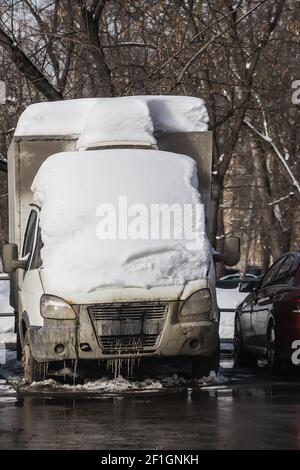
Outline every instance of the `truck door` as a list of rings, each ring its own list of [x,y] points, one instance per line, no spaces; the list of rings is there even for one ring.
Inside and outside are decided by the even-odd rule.
[[[30,212],[25,233],[22,251],[22,256],[27,261],[25,270],[20,270],[19,277],[19,322],[23,318],[27,326],[31,325],[35,325],[39,326],[43,324],[39,309],[40,298],[42,294],[42,287],[38,269],[39,263],[37,246],[39,242],[40,235],[39,230],[39,213],[38,208],[33,208]]]

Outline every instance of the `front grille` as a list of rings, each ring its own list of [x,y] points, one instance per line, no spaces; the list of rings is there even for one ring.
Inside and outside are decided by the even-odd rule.
[[[96,304],[88,306],[88,311],[95,328],[100,346],[105,354],[123,354],[140,353],[154,351],[158,346],[161,333],[165,320],[168,307],[168,303],[150,302],[143,303],[139,302],[122,303],[120,302],[109,304]]]
[[[159,335],[152,335],[148,335],[140,336],[103,336],[99,337],[100,344],[104,352],[107,353],[113,352],[122,354],[129,353],[136,353],[140,352],[144,350],[154,350],[157,346]]]
[[[132,319],[137,320],[141,319],[154,320],[162,320],[165,315],[167,307],[167,303],[114,303],[112,304],[98,304],[90,306],[88,310],[94,321],[105,320],[113,320]]]

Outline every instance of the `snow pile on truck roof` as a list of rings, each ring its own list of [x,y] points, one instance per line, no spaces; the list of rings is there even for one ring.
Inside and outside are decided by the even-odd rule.
[[[130,99],[130,109],[129,111],[125,101],[121,101],[113,98],[96,102],[88,114],[83,131],[77,143],[77,147],[80,151],[91,147],[114,145],[120,145],[128,143],[139,145],[156,145],[156,140],[153,135],[154,131],[149,110],[145,102],[135,99]]]
[[[94,293],[104,288],[127,287],[148,288],[162,286],[185,285],[188,281],[200,279],[206,276],[210,259],[210,246],[205,234],[204,208],[197,187],[197,171],[195,162],[190,158],[182,155],[154,150],[123,149],[59,153],[48,158],[39,169],[32,186],[35,201],[41,208],[40,224],[44,245],[41,253],[43,262],[42,277],[48,294],[54,293],[70,301],[81,303],[85,294]],[[181,222],[191,229],[181,237],[164,237],[161,232],[153,237],[148,232],[146,238],[136,236],[148,222],[154,204],[156,208],[164,204],[168,207],[173,204],[197,206],[200,210],[184,213],[184,218],[174,223],[174,230],[179,233]],[[150,230],[161,220],[157,214],[150,222]],[[99,224],[109,234],[107,238],[99,236]],[[197,236],[197,242],[191,250],[190,233]]]
[[[199,98],[184,96],[150,96],[137,97],[140,99],[144,100],[148,105],[154,128],[156,132],[194,132],[207,131],[208,127],[208,113],[204,101]],[[131,99],[131,97],[125,98],[123,99]]]
[[[14,136],[73,136],[77,138],[91,131],[87,126],[93,124],[92,129],[105,133],[107,129],[107,121],[111,122],[110,132],[115,135],[115,140],[120,140],[118,133],[126,128],[130,134],[131,140],[135,140],[135,132],[139,133],[141,126],[132,127],[132,122],[136,120],[137,107],[146,111],[144,116],[149,115],[152,122],[153,132],[193,132],[206,131],[208,127],[208,114],[203,100],[199,98],[182,96],[139,96],[108,98],[90,98],[38,103],[29,106],[20,117]],[[120,121],[118,114],[125,117],[120,130],[119,125]],[[96,111],[97,123],[93,122],[92,114]],[[95,140],[100,140],[98,135]]]

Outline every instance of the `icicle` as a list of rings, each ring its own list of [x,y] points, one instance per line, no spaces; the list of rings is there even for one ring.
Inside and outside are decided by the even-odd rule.
[[[73,385],[77,384],[76,383],[76,379],[77,369],[78,361],[77,358],[74,362],[73,377]]]

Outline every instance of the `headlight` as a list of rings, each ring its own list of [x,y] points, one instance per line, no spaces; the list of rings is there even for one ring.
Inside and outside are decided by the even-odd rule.
[[[41,314],[44,318],[53,319],[70,320],[76,318],[76,313],[68,303],[58,297],[50,295],[42,295],[40,303],[40,308]]]
[[[188,321],[188,317],[192,317],[189,319],[192,321],[201,320],[205,320],[210,318],[211,304],[211,295],[209,289],[202,289],[197,291],[190,296],[183,304],[181,308],[180,313],[183,321]]]

